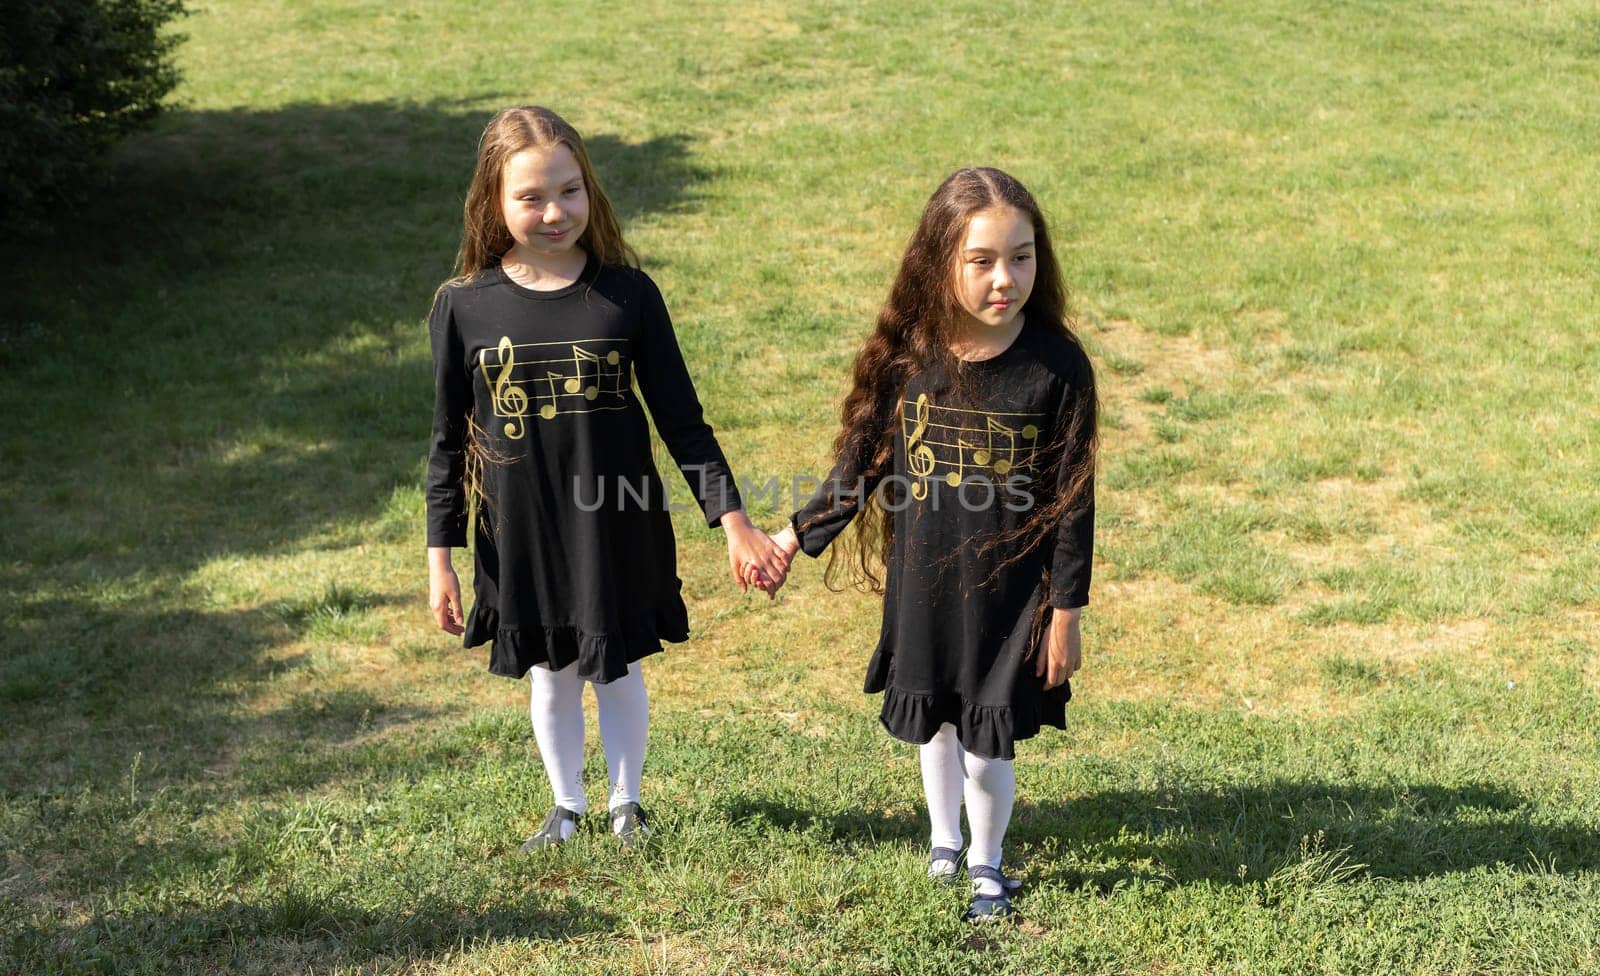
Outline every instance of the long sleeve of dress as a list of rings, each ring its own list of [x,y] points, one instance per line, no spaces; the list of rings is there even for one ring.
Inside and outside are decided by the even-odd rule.
[[[1095,509],[1092,500],[1087,506],[1067,511],[1057,531],[1055,547],[1051,560],[1051,605],[1065,610],[1088,605],[1092,570],[1092,558]],[[1088,490],[1093,491],[1092,482]]]
[[[1064,514],[1056,531],[1054,548],[1050,561],[1050,602],[1053,607],[1070,609],[1088,605],[1091,580],[1094,525],[1094,483],[1092,477],[1084,489],[1083,503],[1070,509]],[[1092,375],[1085,373],[1066,393],[1060,419],[1071,438],[1065,445],[1057,483],[1057,491],[1069,491],[1071,462],[1090,449],[1096,424],[1096,406]],[[1089,369],[1086,361],[1082,368]]]
[[[879,486],[887,472],[868,475],[862,473],[867,466],[863,450],[855,456],[837,461],[827,477],[812,496],[791,518],[802,551],[814,558],[818,557],[835,538],[844,531],[859,512],[863,503]]]
[[[641,355],[634,362],[639,385],[658,432],[703,511],[709,526],[716,527],[724,514],[742,507],[742,501],[726,459],[704,415],[675,336],[665,303],[653,283],[646,283]]]
[[[450,292],[446,290],[440,293],[428,318],[434,370],[435,404],[425,492],[427,516],[427,544],[431,547],[465,547],[467,543],[467,515],[466,492],[463,478],[468,417],[473,405],[470,377],[466,371],[462,342],[452,314]]]

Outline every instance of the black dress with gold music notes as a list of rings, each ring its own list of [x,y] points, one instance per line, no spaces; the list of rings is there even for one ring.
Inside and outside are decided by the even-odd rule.
[[[792,517],[804,551],[815,558],[844,530],[873,492],[895,524],[886,575],[882,629],[864,682],[867,693],[884,692],[881,722],[894,737],[926,744],[945,722],[953,725],[964,748],[982,756],[1012,759],[1015,741],[1032,737],[1045,725],[1064,728],[1068,685],[1045,691],[1033,657],[1050,609],[1086,606],[1090,584],[1094,510],[1092,499],[1068,512],[1046,538],[1031,544],[1007,540],[1061,488],[1062,458],[1087,448],[1067,441],[1074,411],[1094,410],[1092,369],[1081,348],[1061,334],[1027,323],[1011,346],[991,359],[962,365],[956,383],[939,367],[914,375],[898,396],[893,474],[862,479],[858,463],[840,462],[809,502]]]
[[[463,547],[467,542],[469,505],[464,483],[470,430],[481,448],[483,499],[474,511],[474,601],[466,623],[465,647],[491,642],[489,671],[519,678],[534,664],[558,670],[576,662],[580,677],[602,683],[624,676],[630,663],[689,636],[666,493],[653,461],[648,423],[636,389],[647,401],[657,430],[711,526],[742,504],[725,457],[704,417],[659,291],[648,276],[635,269],[597,265],[592,259],[576,283],[559,291],[533,291],[514,284],[498,266],[440,291],[429,319],[435,378],[435,410],[426,489],[428,546]]]

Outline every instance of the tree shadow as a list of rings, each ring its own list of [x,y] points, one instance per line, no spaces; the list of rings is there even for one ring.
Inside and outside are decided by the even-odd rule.
[[[87,893],[133,883],[163,857],[160,841],[130,840],[123,851],[85,855],[78,844],[101,844],[134,775],[191,804],[263,797],[360,774],[340,752],[378,724],[421,721],[437,713],[427,706],[392,706],[358,691],[304,692],[273,708],[244,707],[261,684],[283,671],[318,663],[276,659],[270,651],[307,636],[326,600],[276,588],[271,603],[249,579],[233,582],[229,560],[381,542],[421,544],[420,485],[433,396],[424,318],[459,244],[462,200],[487,112],[458,103],[381,103],[175,112],[118,151],[105,187],[50,240],[0,241],[0,411],[10,418],[0,440],[0,705],[7,717],[0,757],[0,789],[18,804],[18,829],[47,847],[30,853],[104,871],[79,889]],[[705,176],[688,136],[673,133],[637,142],[597,132],[588,145],[623,221],[694,207]],[[330,603],[328,627],[413,597],[418,579]],[[258,775],[240,771],[240,753],[258,743],[282,744],[283,763]],[[65,811],[91,826],[81,836],[53,816]]]
[[[432,412],[424,321],[436,285],[448,275],[460,232],[460,207],[485,114],[445,106],[382,104],[300,105],[269,111],[178,112],[120,154],[116,195],[78,217],[58,241],[4,245],[9,307],[0,323],[0,369],[8,377],[0,405],[26,411],[33,423],[8,426],[2,446],[8,489],[0,499],[27,531],[8,541],[6,585],[25,591],[40,572],[90,565],[99,576],[183,572],[220,555],[292,551],[313,543],[333,524],[381,517],[396,487],[417,484]],[[623,220],[693,206],[703,173],[685,136],[674,134],[634,143],[601,132],[588,141],[602,174],[619,174],[613,196]]]
[[[1432,783],[1356,786],[1318,781],[1278,780],[1266,784],[1215,788],[1100,791],[1063,803],[1019,803],[1007,844],[1033,850],[1031,873],[1036,879],[1112,891],[1119,883],[1142,879],[1173,885],[1262,882],[1283,869],[1312,859],[1359,868],[1356,875],[1395,880],[1416,880],[1502,865],[1525,871],[1572,873],[1600,870],[1600,832],[1582,822],[1540,816],[1536,802],[1488,782],[1451,785]],[[1050,855],[1063,849],[1082,855],[1072,860],[1113,866],[1085,871]]]
[[[428,956],[453,947],[511,940],[564,940],[617,929],[618,917],[571,898],[535,892],[513,893],[495,897],[486,905],[461,903],[434,894],[390,910],[368,909],[337,893],[312,893],[291,886],[264,902],[230,901],[214,908],[105,914],[78,925],[20,927],[10,936],[16,961],[27,961],[39,971],[106,972],[171,971],[182,962],[211,971],[228,971],[248,962],[253,970],[278,969],[271,960],[282,959],[282,971],[300,968],[309,956],[329,965],[357,965]]]
[[[1269,784],[1228,788],[1099,791],[1062,803],[1021,801],[1015,808],[1005,844],[1031,882],[1091,887],[1106,894],[1129,882],[1146,881],[1175,886],[1200,883],[1255,884],[1290,866],[1314,859],[1359,867],[1359,875],[1397,880],[1416,880],[1494,866],[1567,874],[1600,870],[1600,831],[1579,821],[1554,821],[1537,816],[1537,804],[1509,790],[1485,783],[1450,786],[1428,783],[1360,788],[1315,781],[1280,780]],[[842,853],[868,846],[926,842],[927,811],[920,803],[912,812],[824,811],[763,798],[741,797],[725,809],[731,824],[805,834],[810,842],[830,844]]]
[[[926,833],[925,809],[920,821],[915,813],[903,811],[888,813],[876,810],[854,809],[830,812],[799,807],[787,802],[757,797],[741,796],[725,807],[724,815],[729,823],[760,832],[780,831],[805,835],[810,842],[831,845],[841,852],[879,844],[901,844],[923,837]]]

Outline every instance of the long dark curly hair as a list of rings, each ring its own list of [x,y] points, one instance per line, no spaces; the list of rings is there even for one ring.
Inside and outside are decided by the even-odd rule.
[[[997,168],[963,168],[946,179],[932,195],[909,242],[887,299],[877,315],[875,330],[854,361],[852,386],[841,408],[841,427],[832,447],[840,484],[853,485],[862,477],[869,483],[892,472],[902,390],[914,375],[936,369],[960,382],[960,364],[949,348],[962,329],[965,315],[956,292],[958,257],[970,220],[979,213],[1011,207],[1030,218],[1034,235],[1036,274],[1032,292],[1021,310],[1030,327],[1053,330],[1082,350],[1073,327],[1067,291],[1042,211],[1031,193],[1015,178]],[[1008,554],[1001,567],[1024,557],[1052,533],[1066,513],[1089,503],[1092,495],[1097,443],[1097,398],[1091,369],[1085,383],[1075,385],[1066,417],[1046,453],[1040,484],[1047,494],[1019,530],[980,542],[984,547],[1004,547]],[[824,581],[835,590],[851,585],[880,594],[895,529],[894,519],[873,492],[866,497],[849,533],[832,547]]]

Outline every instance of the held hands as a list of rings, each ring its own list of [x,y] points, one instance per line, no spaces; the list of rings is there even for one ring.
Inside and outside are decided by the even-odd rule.
[[[748,587],[753,584],[772,598],[787,577],[790,555],[778,546],[771,537],[754,526],[742,509],[723,514],[721,522],[727,537],[731,574],[742,592],[748,592]]]
[[[748,585],[753,585],[769,595],[769,599],[774,598],[786,579],[786,574],[774,580],[764,578],[760,570],[754,564],[746,564],[743,570],[744,582]],[[790,565],[800,546],[797,535],[792,525],[786,525],[779,533],[769,538],[782,554],[786,565]]]
[[[1036,655],[1036,674],[1045,679],[1044,685],[1047,689],[1059,686],[1081,668],[1081,641],[1080,626],[1081,608],[1065,609],[1056,608],[1052,611],[1050,624],[1046,636],[1044,652]]]
[[[430,547],[428,551],[429,573],[429,605],[436,623],[445,632],[458,636],[464,634],[464,623],[459,582],[450,560],[450,549],[442,547]]]

